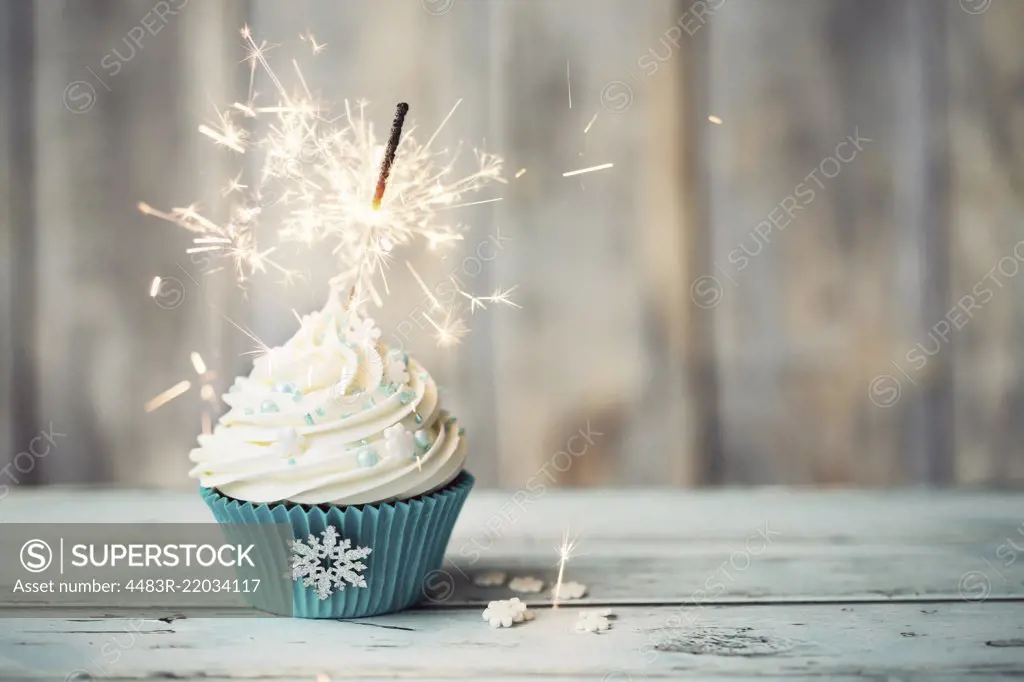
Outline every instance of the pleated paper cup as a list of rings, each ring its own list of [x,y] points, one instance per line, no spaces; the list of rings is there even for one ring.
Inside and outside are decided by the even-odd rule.
[[[424,583],[427,576],[440,568],[454,523],[475,480],[468,472],[462,471],[451,483],[434,492],[404,501],[347,506],[322,505],[312,506],[289,503],[255,504],[228,497],[211,488],[200,488],[200,493],[220,524],[289,524],[295,540],[308,544],[310,536],[321,541],[333,526],[339,541],[348,540],[351,548],[370,548],[370,554],[358,560],[367,566],[358,573],[365,579],[365,588],[349,584],[323,598],[313,586],[304,586],[302,578],[271,580],[267,588],[246,596],[256,608],[273,613],[303,618],[357,618],[399,611],[411,607],[427,595]]]

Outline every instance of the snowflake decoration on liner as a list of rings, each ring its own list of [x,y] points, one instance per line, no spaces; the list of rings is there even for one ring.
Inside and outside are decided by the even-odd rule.
[[[534,594],[540,592],[544,585],[542,580],[529,576],[520,576],[512,579],[508,585],[510,589],[516,592]]]
[[[559,589],[552,588],[552,597],[560,600],[564,599],[568,600],[581,598],[586,594],[587,588],[585,585],[574,581],[567,581],[562,583]]]
[[[489,623],[492,628],[510,627],[514,624],[534,620],[534,615],[520,599],[516,597],[509,600],[490,601],[482,615],[483,619]]]
[[[508,575],[502,571],[486,571],[475,575],[473,579],[474,585],[485,587],[499,586],[503,585]]]
[[[402,386],[408,384],[410,377],[407,371],[405,363],[401,358],[395,359],[390,357],[385,368],[385,377],[387,382]]]
[[[577,620],[573,627],[575,631],[581,633],[598,633],[609,630],[611,626],[610,619],[612,615],[611,609],[600,609],[600,610],[579,611]]]
[[[385,442],[385,448],[389,456],[394,459],[403,460],[412,458],[414,454],[414,439],[412,434],[401,424],[396,424],[384,430]]]
[[[368,556],[372,550],[366,547],[351,548],[351,540],[341,539],[340,544],[337,528],[328,525],[321,533],[323,541],[311,534],[305,543],[300,540],[292,540],[292,581],[302,580],[303,586],[313,588],[321,600],[325,600],[336,591],[344,591],[346,585],[363,588],[367,587],[365,579],[360,573],[368,567],[359,560]]]
[[[381,330],[375,325],[375,321],[371,318],[355,319],[351,329],[346,332],[346,341],[362,346],[371,346],[381,337]]]

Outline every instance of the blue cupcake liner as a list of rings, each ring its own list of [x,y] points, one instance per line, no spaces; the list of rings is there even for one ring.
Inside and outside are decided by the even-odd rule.
[[[273,613],[303,618],[359,618],[407,609],[426,596],[424,582],[427,576],[440,568],[455,521],[475,480],[468,472],[462,471],[451,483],[434,492],[404,501],[347,506],[320,505],[312,506],[289,503],[255,504],[224,496],[212,488],[199,488],[204,500],[220,524],[285,524],[291,527],[293,538],[305,542],[310,535],[320,538],[328,526],[333,526],[341,539],[351,540],[351,548],[368,547],[372,552],[360,561],[367,566],[361,572],[367,587],[348,586],[322,600],[315,589],[291,578],[270,580],[258,592],[245,595],[257,609]],[[275,554],[272,549],[257,547],[257,553]]]

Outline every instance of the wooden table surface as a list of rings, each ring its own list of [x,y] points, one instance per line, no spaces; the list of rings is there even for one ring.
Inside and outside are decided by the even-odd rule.
[[[355,621],[308,621],[274,618],[162,618],[156,612],[131,634],[127,619],[93,617],[0,619],[0,680],[103,679],[303,680],[356,678],[609,680],[700,679],[1000,679],[1024,675],[1024,494],[916,491],[872,492],[756,489],[699,492],[639,491],[550,492],[533,501],[501,491],[474,491],[460,517],[432,603],[404,613]],[[209,514],[196,495],[163,492],[44,490],[16,490],[0,502],[0,522],[209,521]],[[509,629],[491,629],[480,617],[486,601],[513,596],[507,587],[477,587],[466,577],[489,569],[553,580],[557,572],[555,548],[566,526],[579,538],[579,553],[568,565],[565,577],[588,585],[588,597],[553,610],[546,592],[531,598],[537,620]],[[616,617],[611,630],[599,635],[572,632],[578,610],[611,606]]]

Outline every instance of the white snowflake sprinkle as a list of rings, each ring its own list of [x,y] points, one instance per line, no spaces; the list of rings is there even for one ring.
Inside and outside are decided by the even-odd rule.
[[[385,442],[385,448],[389,456],[394,459],[403,460],[413,457],[414,453],[414,439],[412,434],[401,424],[396,424],[384,430]]]
[[[277,442],[274,447],[275,451],[284,458],[297,456],[303,452],[306,446],[306,439],[293,428],[287,428],[279,431]]]
[[[587,588],[585,585],[574,581],[567,581],[562,583],[559,589],[552,588],[552,597],[559,600],[564,600],[578,599],[582,597],[586,594]]]
[[[490,601],[482,615],[483,619],[489,623],[492,628],[510,627],[514,624],[534,620],[534,614],[518,597],[507,600]]]
[[[473,581],[475,585],[486,587],[497,586],[502,586],[507,578],[507,574],[502,571],[486,571],[475,575]]]
[[[387,382],[396,384],[400,387],[405,386],[410,381],[410,376],[407,370],[405,362],[400,358],[396,359],[389,359],[385,368],[385,378]]]
[[[597,633],[609,630],[611,626],[610,619],[612,614],[611,609],[600,609],[600,610],[579,611],[577,620],[574,625],[574,631],[582,633]]]
[[[357,344],[361,346],[369,346],[374,344],[381,337],[381,330],[376,326],[375,321],[371,318],[367,318],[359,319],[353,318],[351,327],[346,333],[346,341]]]
[[[344,591],[346,585],[363,588],[367,586],[365,579],[360,573],[368,567],[359,560],[368,556],[372,550],[365,547],[351,548],[351,540],[341,539],[340,544],[337,528],[328,525],[321,533],[323,541],[312,535],[308,536],[307,541],[296,540],[292,541],[292,580],[297,581],[301,579],[304,586],[313,588],[321,600],[325,600],[336,591]]]
[[[542,580],[529,576],[514,577],[509,584],[509,588],[515,592],[532,594],[540,592],[545,584]]]

